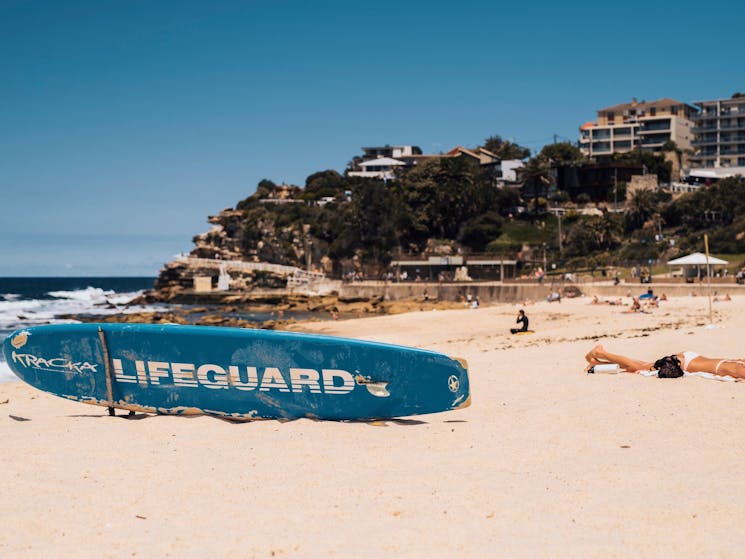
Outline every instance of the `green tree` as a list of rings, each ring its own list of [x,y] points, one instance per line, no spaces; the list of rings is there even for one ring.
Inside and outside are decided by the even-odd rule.
[[[681,247],[685,249],[692,248],[700,251],[703,232],[708,232],[711,240],[717,251],[728,252],[745,252],[745,177],[730,177],[707,187],[703,187],[692,193],[683,195],[665,206],[661,211],[666,227],[675,229],[681,237]]]
[[[476,251],[482,252],[488,244],[498,238],[501,234],[503,223],[503,218],[496,212],[490,211],[472,218],[463,225],[459,238],[462,243]]]
[[[626,217],[626,227],[627,231],[631,231],[642,228],[643,226],[652,216],[660,211],[656,194],[653,190],[645,189],[640,189],[633,192],[627,202],[625,215]]]
[[[484,140],[483,148],[493,153],[503,160],[516,159],[524,159],[530,156],[530,150],[527,148],[502,138],[498,135],[493,135]]]
[[[548,144],[543,147],[537,157],[547,160],[559,165],[568,164],[576,164],[581,162],[585,159],[581,151],[577,146],[570,142],[559,142],[561,143]]]
[[[522,169],[520,174],[522,178],[523,184],[521,192],[523,198],[530,198],[543,197],[547,196],[552,183],[551,167],[548,159],[539,156],[529,159]]]
[[[346,187],[346,180],[342,175],[333,170],[324,170],[326,171],[317,172],[307,177],[303,197],[308,200],[318,200],[324,197],[337,197],[343,194]]]
[[[501,195],[477,165],[475,166],[464,157],[436,159],[424,162],[411,169],[391,184],[391,188],[400,202],[402,210],[397,214],[397,227],[401,233],[401,239],[404,245],[413,245],[422,250],[428,239],[433,237],[453,240],[457,238],[463,224],[469,220],[487,211],[499,211],[502,204],[511,204],[514,197]]]
[[[614,155],[614,160],[621,162],[625,161],[642,165],[645,169],[647,173],[657,175],[659,181],[665,183],[669,183],[672,172],[672,162],[666,160],[664,156],[647,150],[641,150],[638,146],[629,152],[621,154]]]
[[[568,233],[565,252],[568,257],[587,257],[599,251],[611,251],[619,247],[623,238],[623,227],[621,218],[616,214],[606,213],[601,216],[587,216],[578,220]]]
[[[333,241],[329,250],[332,257],[349,257],[355,254],[359,255],[364,263],[379,270],[391,260],[391,252],[398,244],[398,237],[395,225],[395,217],[397,213],[397,202],[394,194],[383,181],[368,179],[353,185],[351,205],[338,235]]]

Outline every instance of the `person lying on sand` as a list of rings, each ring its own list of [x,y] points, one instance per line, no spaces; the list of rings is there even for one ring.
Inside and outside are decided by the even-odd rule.
[[[632,297],[632,302],[628,309],[621,312],[628,313],[640,313],[647,312],[643,310],[639,301],[636,297]]]
[[[683,372],[691,373],[702,372],[722,376],[729,376],[739,379],[745,379],[745,359],[710,358],[702,356],[692,351],[684,351],[673,355],[680,363]],[[624,372],[633,373],[652,370],[656,368],[654,363],[608,352],[602,345],[598,344],[584,357],[588,363],[586,372],[596,365],[607,364],[617,364]]]

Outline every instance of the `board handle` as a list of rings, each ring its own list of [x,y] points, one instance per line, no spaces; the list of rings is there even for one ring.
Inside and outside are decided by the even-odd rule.
[[[388,382],[374,381],[368,377],[364,377],[358,374],[355,378],[356,383],[359,385],[365,386],[369,393],[377,397],[386,397],[390,396],[390,392],[386,389]]]

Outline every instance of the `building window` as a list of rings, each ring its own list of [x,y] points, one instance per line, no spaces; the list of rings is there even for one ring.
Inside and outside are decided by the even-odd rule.
[[[678,107],[674,105],[673,107],[672,105],[670,110],[672,115],[677,115],[678,111]]]
[[[652,117],[656,116],[656,107],[650,107],[649,112],[650,116],[652,116]]]

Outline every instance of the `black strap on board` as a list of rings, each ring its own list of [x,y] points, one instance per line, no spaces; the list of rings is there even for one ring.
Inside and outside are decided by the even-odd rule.
[[[101,342],[103,350],[107,392],[108,410],[110,416],[115,416],[115,411],[113,399],[113,385],[109,354],[105,333],[99,325],[98,330],[99,338]]]

